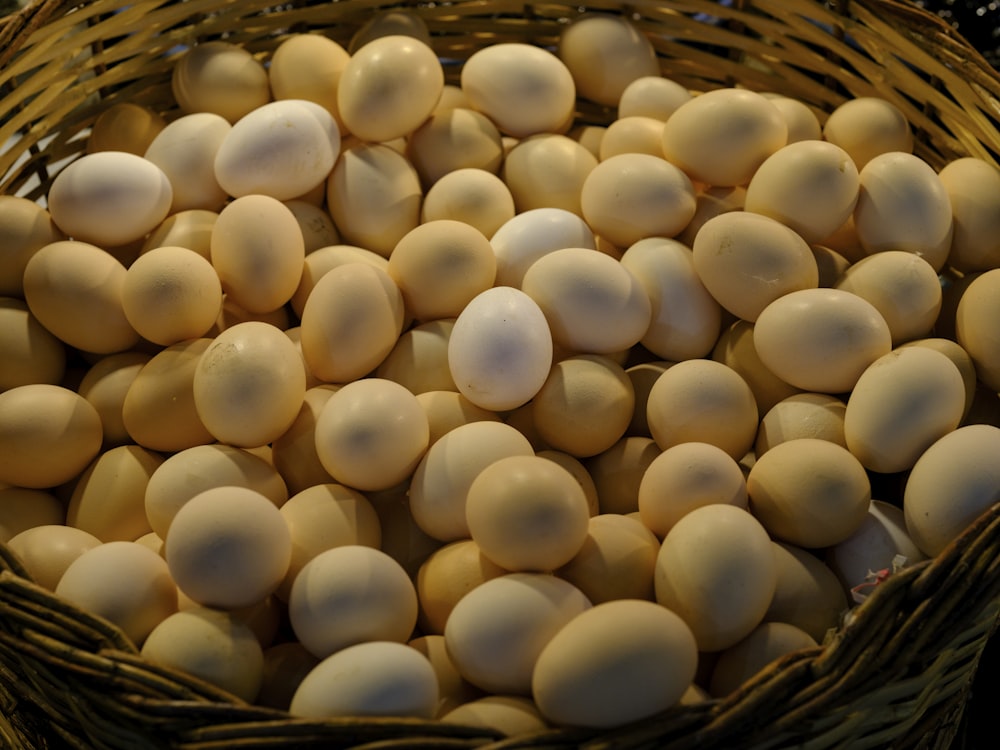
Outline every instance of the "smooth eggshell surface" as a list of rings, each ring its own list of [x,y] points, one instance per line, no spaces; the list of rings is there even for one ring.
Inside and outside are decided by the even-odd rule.
[[[26,264],[36,251],[48,244],[64,239],[63,235],[54,223],[48,211],[33,201],[17,196],[1,195],[0,200],[0,247],[4,248],[0,254],[0,295],[22,297],[23,279]]]
[[[144,154],[145,158],[160,168],[169,179],[172,189],[171,215],[186,210],[202,210],[219,211],[229,197],[216,178],[214,164],[216,153],[231,129],[230,123],[221,116],[213,113],[201,112],[182,116],[165,126],[150,143]]]
[[[234,123],[249,112],[267,103],[270,99],[267,69],[251,53],[237,44],[224,41],[209,41],[192,46],[174,65],[171,81],[172,91],[182,110],[188,113],[201,112],[215,113]]]
[[[822,643],[828,631],[840,625],[842,616],[849,606],[847,595],[835,571],[814,553],[786,543],[773,542],[778,570],[778,577],[775,593],[764,619],[768,622],[785,622],[806,631],[817,643]]]
[[[1000,169],[985,160],[973,157],[966,157],[952,160],[939,171],[938,176],[948,196],[952,209],[954,230],[948,260],[949,264],[961,272],[986,271],[1000,266],[1000,193]]]
[[[963,346],[973,360],[979,380],[994,391],[1000,389],[1000,328],[997,324],[997,315],[1000,310],[1000,268],[976,276],[962,295],[958,305],[956,317],[956,333],[958,343]]]
[[[729,694],[768,665],[783,655],[804,649],[815,648],[818,644],[809,634],[793,625],[777,622],[767,622],[762,624],[743,640],[720,654],[713,670],[710,685],[710,694],[716,697],[722,697]]]
[[[90,533],[73,527],[57,524],[45,524],[24,530],[10,538],[6,544],[24,566],[32,581],[53,592],[63,574],[72,562],[85,552],[100,545],[101,541]]]

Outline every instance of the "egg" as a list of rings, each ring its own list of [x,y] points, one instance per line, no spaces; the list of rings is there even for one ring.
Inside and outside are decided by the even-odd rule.
[[[722,330],[711,353],[711,359],[729,367],[743,378],[753,393],[759,415],[765,414],[779,402],[802,391],[783,380],[764,364],[757,350],[754,338],[755,324],[744,320],[737,320]]]
[[[687,360],[671,366],[656,379],[649,393],[646,410],[651,435],[662,450],[684,442],[704,442],[720,448],[735,460],[740,460],[752,446],[757,429],[758,413],[753,394],[746,382],[738,373],[723,364],[709,360]]]
[[[86,551],[99,546],[101,542],[98,538],[83,530],[57,523],[40,525],[25,529],[10,537],[6,542],[8,548],[24,566],[31,580],[49,591],[54,591],[60,579],[70,564]]]
[[[695,196],[696,204],[694,216],[675,238],[680,242],[689,247],[693,246],[694,241],[702,226],[709,220],[720,214],[735,211],[742,211],[745,203],[746,188],[742,186],[734,186],[716,187],[708,186],[697,188]]]
[[[728,648],[743,639],[760,624],[772,599],[777,583],[777,566],[769,537],[763,526],[746,510],[727,504],[713,504],[693,510],[677,522],[663,541],[657,559],[655,577],[656,600],[663,606],[679,615],[693,632],[699,651],[714,652]]]
[[[444,635],[447,649],[462,677],[479,688],[495,694],[530,695],[532,691],[532,675],[539,655],[555,634],[581,613],[592,608],[588,599],[570,583],[546,573],[510,573],[484,582],[467,593],[453,608],[445,626]]]
[[[867,469],[882,473],[893,473],[910,469],[928,447],[939,438],[958,427],[964,413],[966,398],[966,388],[960,372],[946,355],[925,347],[908,347],[895,350],[874,361],[860,376],[848,399],[844,417],[844,431],[847,447]]]
[[[963,272],[986,271],[1000,266],[1000,245],[996,242],[1000,228],[997,224],[1000,208],[996,201],[1000,184],[1000,169],[985,160],[973,157],[965,157],[953,160],[940,169],[938,176],[948,196],[953,216],[953,236],[947,264]]]
[[[85,398],[98,412],[101,419],[104,436],[104,447],[110,447],[134,442],[124,423],[123,406],[129,390],[143,368],[151,359],[151,355],[141,351],[132,350],[104,356],[99,359],[84,373],[77,386],[77,392]]]
[[[475,404],[485,409],[497,411],[513,409],[526,403],[538,393],[549,374],[553,349],[552,337],[543,310],[529,295],[513,287],[498,286],[482,292],[472,299],[457,317],[449,340],[448,359],[452,376],[459,391]]]
[[[622,153],[643,153],[663,157],[662,142],[663,121],[652,117],[636,116],[620,117],[607,127],[600,144],[598,154],[601,161]]]
[[[966,398],[963,416],[969,414],[977,389],[977,376],[974,363],[966,350],[953,340],[939,337],[917,339],[907,342],[901,347],[926,347],[937,351],[947,356],[958,369],[962,377],[966,392]]]
[[[753,331],[754,346],[765,366],[784,381],[803,390],[834,394],[850,391],[864,370],[879,357],[889,352],[892,346],[891,333],[885,319],[871,303],[856,295],[843,290],[817,288],[792,292],[770,303],[759,315]]]
[[[997,345],[1000,340],[1000,328],[996,325],[997,291],[1000,286],[1000,270],[990,270],[974,278],[962,294],[958,304],[955,321],[957,342],[965,349],[973,361],[979,380],[993,390],[1000,390],[1000,350]]]
[[[421,221],[425,223],[440,220],[451,220],[463,222],[477,229],[488,239],[502,226],[516,215],[514,199],[510,189],[498,176],[483,169],[473,168],[461,168],[445,174],[426,191],[421,209]]]
[[[167,123],[163,116],[148,106],[123,101],[119,101],[105,108],[94,121],[87,141],[86,152],[91,153],[99,151],[122,151],[142,156],[150,144],[165,127]]]
[[[823,548],[839,543],[854,533],[863,522],[871,500],[871,483],[862,463],[844,447],[828,441],[811,438],[799,438],[778,444],[757,459],[746,477],[750,511],[774,538],[806,548]]]
[[[233,42],[215,40],[197,44],[187,49],[174,64],[171,75],[171,90],[182,111],[188,113],[205,112],[217,114],[234,123],[249,112],[267,103],[270,99],[268,75],[265,66],[247,50]]]
[[[263,652],[263,675],[261,687],[255,700],[256,705],[287,711],[295,691],[309,672],[320,662],[297,641],[287,641],[265,648]]]
[[[457,391],[448,364],[447,355],[448,343],[455,319],[449,318],[432,321],[414,326],[400,336],[392,350],[377,368],[376,376],[399,383],[416,395],[431,391]]]
[[[60,383],[65,373],[67,355],[65,346],[37,320],[23,300],[11,297],[0,297],[0,356],[6,365],[0,376],[0,391],[19,386],[40,383],[56,385]]]
[[[638,493],[642,478],[651,463],[661,452],[660,447],[648,436],[625,435],[608,449],[588,459],[586,465],[598,495],[599,512],[606,514],[623,514],[638,513]]]
[[[143,501],[150,526],[161,538],[166,538],[171,524],[178,511],[192,498],[207,490],[222,487],[237,487],[251,489],[269,498],[273,505],[280,507],[288,500],[288,490],[282,477],[268,461],[246,450],[225,444],[198,445],[179,451],[168,457],[152,473],[145,488]]]
[[[293,582],[288,603],[290,623],[296,637],[315,656],[321,659],[357,643],[373,641],[390,641],[402,644],[410,639],[417,617],[417,599],[413,583],[401,565],[383,551],[360,545],[344,545],[321,552],[303,567]]]
[[[451,430],[464,424],[479,421],[501,421],[498,413],[483,409],[475,405],[464,396],[456,391],[426,391],[417,395],[418,400],[427,414],[430,431],[429,446],[433,444]]]
[[[772,105],[776,107],[784,118],[788,129],[787,143],[791,144],[801,141],[817,141],[823,139],[822,126],[814,110],[802,101],[788,96],[778,95],[768,96]]]
[[[28,260],[42,247],[65,238],[53,221],[47,209],[26,198],[8,195],[0,195],[0,295],[19,298],[23,296],[23,277]]]
[[[152,140],[142,155],[162,170],[170,181],[172,192],[171,214],[189,210],[219,211],[229,196],[217,180],[214,166],[216,154],[232,127],[228,121],[220,115],[206,112],[184,115],[166,125]]]
[[[271,457],[273,465],[286,484],[290,494],[296,494],[310,487],[333,482],[332,478],[320,461],[316,452],[315,435],[316,421],[323,407],[339,386],[320,384],[306,390],[301,409],[289,429],[271,443]]]
[[[146,547],[131,541],[112,541],[88,549],[70,563],[60,578],[54,590],[56,596],[117,625],[134,644],[141,647],[154,628],[177,611],[177,593],[166,563],[160,556]]]
[[[20,533],[39,526],[59,525],[64,524],[66,517],[64,503],[52,493],[38,489],[10,486],[3,486],[0,490],[0,542],[6,543]]]
[[[30,384],[9,389],[0,394],[0,482],[29,489],[43,489],[62,485],[81,473],[99,453],[103,438],[100,416],[94,407],[81,396],[69,389],[54,385]]]
[[[581,217],[567,210],[555,208],[540,208],[519,213],[501,226],[490,239],[497,261],[496,286],[507,286],[520,288],[525,273],[534,262],[549,252],[564,248],[596,248],[594,233]]]
[[[485,728],[497,732],[504,736],[515,737],[546,729],[548,725],[532,699],[523,696],[487,695],[462,704],[441,717],[441,721],[445,723]]]
[[[587,248],[564,248],[547,254],[529,267],[522,280],[521,290],[535,301],[545,316],[554,344],[572,352],[609,354],[627,349],[639,342],[649,328],[652,313],[651,302],[638,278],[625,266],[607,255]]]
[[[434,670],[438,684],[438,701],[433,718],[440,718],[461,705],[481,697],[482,693],[461,677],[447,652],[443,635],[433,634],[415,637],[406,644],[426,657]]]
[[[502,166],[504,153],[500,133],[495,124],[483,114],[467,107],[456,107],[437,111],[412,132],[407,140],[407,155],[420,176],[422,183],[431,187],[447,174],[462,169],[474,168],[496,175]]]
[[[618,119],[634,116],[650,117],[664,121],[682,104],[692,98],[691,92],[680,84],[657,73],[653,75],[643,75],[630,81],[621,92],[617,105]]]
[[[557,132],[572,119],[576,96],[576,87],[570,70],[556,55],[541,47],[521,42],[501,42],[484,47],[473,52],[463,65],[459,82],[471,106],[491,119],[502,133],[518,138],[544,132]]]
[[[349,52],[331,38],[319,33],[297,33],[287,37],[276,47],[267,68],[270,87],[275,100],[296,99],[311,101],[323,107],[336,119],[340,132],[345,132],[337,104],[337,92],[340,78],[350,57]]]
[[[823,138],[847,151],[859,170],[865,167],[874,157],[887,152],[912,152],[914,143],[911,127],[904,112],[894,103],[884,98],[869,96],[849,98],[837,106],[830,114],[823,125]]]
[[[723,213],[705,222],[696,236],[692,247],[694,266],[700,280],[722,307],[743,320],[754,322],[769,303],[791,292],[818,286],[818,268],[808,244],[797,232],[775,219],[748,210]]]
[[[387,258],[361,247],[336,243],[335,244],[320,248],[306,254],[298,286],[290,301],[291,310],[301,319],[306,302],[316,284],[328,271],[337,266],[352,262],[364,262],[382,271],[387,271]]]
[[[780,622],[792,625],[804,631],[818,643],[823,643],[829,631],[839,627],[842,615],[847,611],[850,603],[833,566],[811,552],[787,543],[773,542],[778,570],[778,577],[775,592],[764,618],[764,622]]]
[[[252,629],[234,613],[208,608],[198,607],[171,615],[162,621],[149,635],[142,647],[141,656],[149,662],[186,673],[228,692],[237,698],[249,702],[255,699],[261,687],[264,663],[262,649]]]
[[[443,634],[448,617],[459,600],[481,583],[509,572],[486,557],[476,542],[469,537],[450,542],[433,551],[419,566],[415,580],[419,604],[418,624],[423,632],[433,634]]]
[[[429,429],[426,415],[413,394],[398,383],[380,378],[366,378],[349,383],[337,390],[327,401],[316,420],[315,437],[317,455],[322,465],[337,482],[362,491],[376,491],[390,488],[407,479],[414,471],[428,449]]]
[[[668,160],[682,169],[692,180],[715,186],[745,185],[765,159],[787,143],[787,124],[780,111],[765,97],[750,90],[735,88],[721,88],[703,93],[680,105],[669,117],[662,133],[663,152]]]
[[[82,242],[69,240],[52,243],[38,250],[31,258],[24,270],[24,298],[31,312],[47,330],[68,345],[87,352],[105,354],[131,349],[139,340],[139,335],[126,319],[122,304],[122,294],[126,269],[117,259],[97,246]]]
[[[351,38],[348,49],[353,54],[370,42],[383,37],[393,35],[400,35],[417,39],[428,45],[432,42],[426,22],[422,16],[407,8],[380,10],[372,14],[357,30]]]
[[[581,215],[581,189],[591,172],[598,164],[597,159],[579,143],[565,135],[554,133],[541,133],[523,138],[507,152],[502,166],[501,177],[510,190],[517,213],[540,208],[560,208]]]
[[[840,399],[829,394],[811,393],[797,393],[779,401],[766,412],[760,422],[754,448],[758,458],[776,445],[791,439],[804,438],[823,439],[847,447],[844,431],[846,404]]]
[[[192,209],[171,214],[153,229],[143,242],[142,253],[163,246],[181,246],[198,253],[206,259],[210,259],[210,246],[211,232],[218,215],[215,211],[199,209]]]
[[[678,234],[694,216],[696,206],[694,188],[690,179],[678,166],[658,156],[646,153],[624,153],[612,156],[600,162],[588,175],[582,186],[580,197],[583,216],[597,234],[619,247],[627,247],[647,237],[672,237]]]
[[[720,653],[712,673],[710,685],[710,694],[716,697],[724,697],[735,691],[744,683],[782,656],[805,649],[815,649],[818,643],[807,633],[791,624],[776,622],[765,622],[760,625],[743,640]]]
[[[941,437],[926,449],[914,465],[904,487],[903,506],[906,529],[911,539],[923,553],[929,556],[937,556],[978,517],[1000,499],[1000,467],[995,459],[1000,441],[1000,428],[992,425],[981,424],[963,426]]]
[[[747,508],[747,489],[742,470],[733,458],[719,447],[701,442],[683,442],[667,448],[650,463],[642,477],[638,492],[638,510],[643,524],[662,539],[681,518],[695,508],[714,503],[725,503],[743,508]]]

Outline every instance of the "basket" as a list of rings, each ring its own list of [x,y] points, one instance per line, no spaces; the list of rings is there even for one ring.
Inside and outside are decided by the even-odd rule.
[[[306,720],[247,704],[189,676],[145,663],[120,631],[33,584],[7,549],[0,544],[0,745],[15,750],[51,748],[365,748],[688,748],[947,748],[957,732],[978,662],[1000,616],[1000,510],[997,505],[937,557],[890,575],[823,646],[787,655],[725,699],[680,707],[648,720],[610,731],[561,729],[506,740],[487,730],[419,720],[374,718]],[[589,10],[624,14],[652,40],[666,75],[695,91],[735,85],[791,95],[826,113],[851,96],[879,95],[900,107],[914,126],[917,154],[937,168],[958,156],[977,156],[996,164],[1000,153],[1000,78],[980,55],[939,18],[901,0],[852,0],[825,4],[811,0],[651,0],[524,3],[511,0],[454,0],[445,2],[218,0],[37,0],[0,23],[0,143],[12,143],[0,155],[0,193],[42,199],[58,166],[83,153],[87,130],[102,110],[114,102],[137,102],[171,116],[170,70],[178,51],[197,42],[220,38],[242,44],[264,59],[289,33],[320,31],[345,46],[374,11],[405,6],[424,19],[451,81],[456,81],[463,60],[482,46],[507,40],[552,46],[567,22]],[[613,119],[614,111],[581,103],[580,120],[599,123]]]

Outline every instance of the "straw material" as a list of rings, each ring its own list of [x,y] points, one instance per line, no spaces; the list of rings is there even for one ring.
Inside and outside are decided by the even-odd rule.
[[[1000,612],[1000,511],[997,506],[934,560],[908,567],[885,580],[826,645],[786,656],[723,700],[681,708],[611,733],[563,729],[505,740],[485,730],[416,720],[366,719],[307,721],[242,702],[196,679],[145,663],[118,629],[59,600],[31,582],[10,553],[0,544],[0,745],[17,750],[53,748],[270,748],[283,747],[448,748],[744,748],[946,748],[958,726],[971,679]],[[623,12],[654,41],[664,74],[695,91],[733,85],[794,96],[826,113],[849,97],[879,95],[899,105],[914,126],[917,153],[937,168],[959,156],[974,155],[996,163],[1000,149],[1000,80],[984,59],[939,19],[899,0],[859,0],[826,4],[811,1],[759,0],[730,3],[662,0],[521,3],[510,0],[462,0],[406,4],[425,20],[453,82],[464,59],[484,45],[511,40],[552,46],[565,24],[585,11]],[[0,193],[42,199],[58,165],[83,153],[87,130],[101,111],[114,102],[138,102],[171,116],[170,71],[181,50],[200,41],[219,38],[246,45],[264,60],[289,33],[319,30],[344,45],[373,12],[400,4],[377,0],[326,2],[114,0],[79,2],[40,0],[0,23],[0,143],[17,142],[0,155]],[[615,112],[581,103],[580,119],[607,123]]]

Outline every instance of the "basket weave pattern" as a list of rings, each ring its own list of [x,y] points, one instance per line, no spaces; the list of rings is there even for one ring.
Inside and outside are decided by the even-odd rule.
[[[904,569],[879,586],[831,641],[818,648],[789,655],[721,701],[683,708],[613,732],[559,730],[504,741],[484,730],[414,720],[374,719],[308,721],[246,704],[193,678],[145,663],[118,629],[55,598],[29,581],[17,562],[0,544],[0,745],[15,749],[51,747],[102,748],[172,747],[193,749],[300,747],[446,747],[733,748],[946,747],[957,725],[974,668],[1000,613],[1000,509],[992,509],[936,559]],[[369,0],[329,2],[111,0],[84,2],[41,0],[0,23],[0,144],[17,137],[16,145],[0,154],[0,193],[43,198],[58,165],[84,152],[86,130],[106,107],[118,101],[146,104],[169,116],[174,110],[169,73],[182,48],[219,37],[245,46],[264,60],[289,33],[322,32],[344,45],[375,10],[405,5],[423,17],[453,83],[464,59],[484,45],[512,41],[552,46],[567,22],[586,10],[624,13],[651,38],[666,76],[695,91],[734,85],[786,94],[827,112],[851,96],[878,95],[899,105],[914,126],[917,154],[936,167],[968,154],[997,163],[1000,146],[1000,79],[986,61],[939,19],[899,0],[839,2],[756,0],[723,5],[695,0],[589,0],[586,5],[498,0],[410,3]],[[614,112],[582,102],[580,118],[607,123]]]

